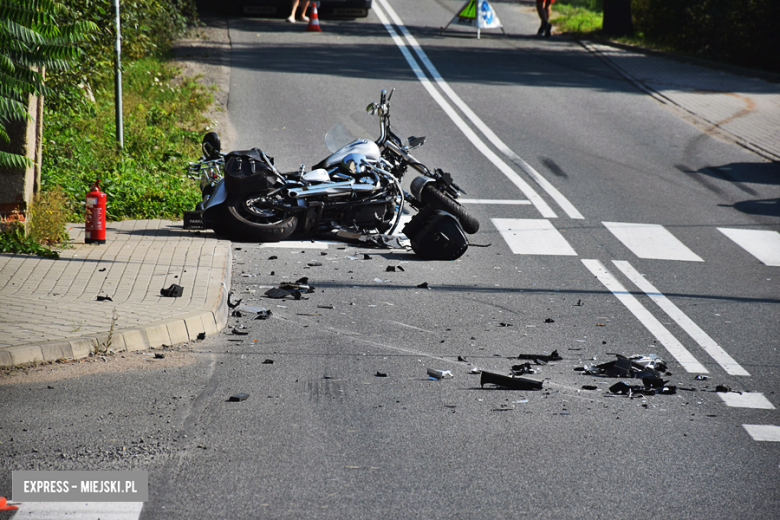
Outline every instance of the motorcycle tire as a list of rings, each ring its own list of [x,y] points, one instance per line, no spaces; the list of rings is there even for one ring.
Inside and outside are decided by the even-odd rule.
[[[277,210],[259,210],[255,208],[251,209],[246,201],[254,195],[230,195],[224,205],[222,218],[215,226],[215,232],[243,241],[276,242],[286,239],[295,231],[298,221],[298,216]]]
[[[479,229],[480,225],[478,220],[469,214],[467,210],[456,201],[440,191],[432,184],[427,184],[423,189],[421,193],[422,201],[428,204],[433,208],[445,211],[456,217],[459,221],[464,231],[469,234],[475,234]]]

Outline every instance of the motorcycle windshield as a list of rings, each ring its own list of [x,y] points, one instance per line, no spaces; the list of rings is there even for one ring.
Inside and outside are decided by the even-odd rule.
[[[378,118],[370,116],[362,111],[354,113],[335,124],[329,129],[325,136],[325,143],[328,150],[333,153],[358,139],[364,139],[370,141],[375,141],[379,135],[380,130]]]

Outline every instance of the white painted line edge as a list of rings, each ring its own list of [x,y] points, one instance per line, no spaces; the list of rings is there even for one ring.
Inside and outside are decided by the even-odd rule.
[[[599,260],[589,259],[582,259],[583,264],[598,278],[601,283],[615,295],[624,305],[661,343],[667,350],[683,367],[688,373],[708,373],[707,369],[695,359],[693,355],[632,295],[628,292],[612,274],[603,266]]]
[[[626,277],[645,293],[684,330],[730,375],[743,376],[751,375],[741,366],[705,332],[664,295],[659,291],[626,261],[613,260],[613,262]]]
[[[719,392],[717,395],[723,400],[726,405],[730,407],[741,408],[764,409],[775,409],[774,405],[765,397],[763,393],[757,393],[745,392],[741,393],[733,392]]]
[[[764,425],[744,424],[742,425],[751,437],[756,441],[780,442],[780,426],[772,425]]]
[[[716,228],[722,233],[742,248],[767,266],[780,266],[780,233],[774,231],[725,228]]]

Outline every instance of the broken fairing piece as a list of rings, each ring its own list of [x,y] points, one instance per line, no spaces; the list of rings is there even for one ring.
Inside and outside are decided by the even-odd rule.
[[[370,243],[378,247],[389,249],[406,249],[402,243],[400,237],[387,235],[376,234],[374,235],[364,235],[357,238],[361,242]]]
[[[559,361],[563,359],[559,354],[557,350],[554,350],[551,354],[547,355],[543,354],[522,354],[518,355],[516,359],[520,359],[531,360],[539,364],[546,364],[552,361]]]
[[[314,293],[315,289],[313,286],[302,284],[281,284],[279,287],[270,289],[264,293],[268,298],[281,299],[291,296],[296,300],[301,300],[303,293],[309,294],[310,293]]]
[[[629,358],[616,353],[617,360],[597,365],[590,364],[583,367],[583,371],[591,375],[595,375],[611,377],[632,378],[659,378],[666,370],[666,365],[663,360],[654,355],[646,356],[633,356]]]
[[[161,295],[167,297],[179,297],[183,296],[183,287],[176,284],[173,284],[167,288],[165,288],[160,290]]]
[[[446,377],[451,378],[454,376],[450,370],[445,371],[429,368],[428,367],[427,372],[430,378],[437,379],[441,379]]]
[[[512,377],[483,371],[481,374],[481,378],[480,383],[483,388],[485,384],[492,384],[516,390],[533,390],[542,389],[543,382],[520,377]]]
[[[271,311],[266,309],[262,309],[262,310],[257,311],[257,316],[253,319],[258,320],[266,320],[272,316],[272,312]]]
[[[238,402],[246,400],[249,396],[249,394],[247,393],[240,393],[234,395],[229,398],[229,401],[234,402]]]
[[[527,362],[521,365],[513,365],[511,368],[512,375],[519,376],[529,373],[536,373],[537,371],[532,368],[530,363]]]
[[[96,301],[108,301],[113,302],[112,298],[108,296],[103,296],[99,295],[96,297]]]
[[[470,371],[471,374],[481,374],[482,372],[481,368],[473,367]]]

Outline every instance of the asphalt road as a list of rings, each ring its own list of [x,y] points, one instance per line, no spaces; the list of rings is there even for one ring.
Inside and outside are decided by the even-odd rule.
[[[4,390],[14,407],[5,413],[1,442],[23,422],[28,435],[14,433],[10,452],[31,469],[148,469],[150,498],[140,518],[689,518],[696,519],[775,518],[780,512],[780,443],[757,441],[744,425],[780,425],[777,409],[734,407],[739,399],[778,406],[778,267],[761,263],[720,229],[779,231],[778,213],[757,213],[751,201],[779,199],[779,166],[701,132],[631,85],[574,41],[532,37],[539,22],[526,4],[496,3],[509,36],[458,30],[438,35],[461,2],[394,0],[390,3],[445,83],[421,82],[382,22],[386,2],[375,0],[375,8],[366,20],[323,22],[321,35],[279,20],[243,18],[230,20],[232,48],[229,114],[237,136],[236,148],[260,146],[284,171],[315,163],[327,155],[322,138],[332,124],[363,125],[358,114],[384,90],[394,88],[392,120],[409,135],[427,135],[427,143],[414,154],[425,163],[449,171],[475,202],[466,205],[483,225],[466,254],[456,262],[422,262],[412,253],[306,241],[281,248],[234,242],[233,292],[243,316],[231,318],[228,330],[197,345],[197,363],[164,372],[131,372]],[[616,359],[614,354],[654,354],[666,360],[675,395],[619,396],[607,391],[618,380],[582,374],[575,368]],[[555,349],[563,359],[534,367],[545,389],[525,392],[482,386],[473,368],[506,373],[521,354],[549,354]],[[266,288],[306,276],[317,289],[300,301],[265,298]],[[450,89],[517,156],[514,161],[486,137],[441,87]],[[430,380],[426,369],[451,370],[453,378]],[[254,321],[252,307],[272,310],[271,319]],[[544,189],[528,172],[537,172],[553,189]],[[717,384],[746,393],[718,394]],[[244,402],[227,401],[236,393],[250,394]],[[409,56],[431,77],[413,50]]]

